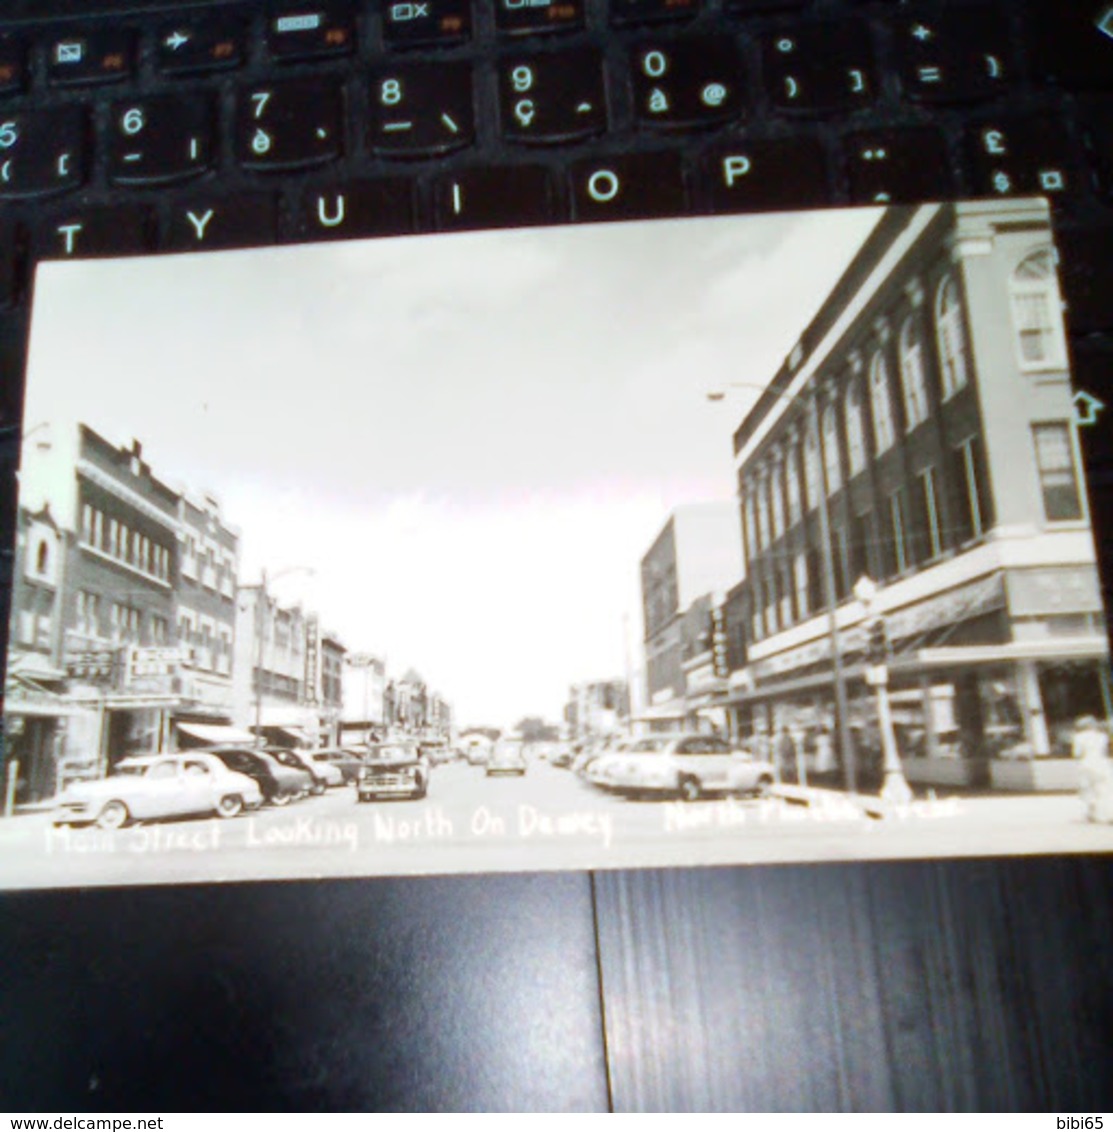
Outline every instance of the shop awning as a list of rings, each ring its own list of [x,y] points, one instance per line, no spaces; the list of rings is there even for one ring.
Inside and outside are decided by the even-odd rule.
[[[255,738],[251,733],[231,726],[185,722],[180,721],[175,724],[179,732],[190,737],[211,745],[228,743],[245,744],[255,744]]]
[[[650,706],[634,717],[635,721],[674,720],[683,719],[689,710],[683,701],[672,701],[671,702]]]
[[[265,730],[278,732],[295,745],[316,745],[319,737],[316,733],[311,732],[302,728],[263,724]]]

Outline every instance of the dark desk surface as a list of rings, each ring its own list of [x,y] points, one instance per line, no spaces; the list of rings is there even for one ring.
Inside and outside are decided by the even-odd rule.
[[[0,900],[3,1024],[0,1030],[0,1108],[74,1110],[338,1109],[908,1109],[1096,1111],[1113,1104],[1113,857],[326,882],[6,895]]]

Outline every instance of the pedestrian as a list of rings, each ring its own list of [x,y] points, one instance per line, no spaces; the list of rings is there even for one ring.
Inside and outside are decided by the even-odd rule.
[[[1079,793],[1086,820],[1097,823],[1113,823],[1113,763],[1110,759],[1110,741],[1108,731],[1091,715],[1083,715],[1077,720],[1072,741],[1072,756],[1079,760]]]
[[[826,774],[836,770],[832,734],[826,725],[822,725],[817,732],[815,739],[815,773],[820,774]]]
[[[796,771],[796,743],[787,725],[781,727],[775,744],[776,764],[779,775],[783,780],[790,769],[794,775]]]

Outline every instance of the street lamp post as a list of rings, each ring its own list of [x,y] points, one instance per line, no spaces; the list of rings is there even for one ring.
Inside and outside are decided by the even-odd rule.
[[[884,617],[876,608],[878,585],[870,578],[864,575],[854,586],[854,595],[862,605],[865,613],[864,623],[867,637],[867,655],[866,682],[874,687],[875,691],[880,735],[882,744],[884,780],[880,795],[883,800],[895,805],[903,805],[912,801],[912,792],[904,776],[894,732],[888,686],[888,644]]]

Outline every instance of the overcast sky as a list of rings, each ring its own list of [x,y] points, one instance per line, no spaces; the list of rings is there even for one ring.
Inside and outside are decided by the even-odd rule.
[[[623,616],[639,636],[637,563],[675,505],[733,496],[730,436],[755,392],[711,404],[704,393],[732,381],[767,381],[777,369],[880,213],[859,211],[585,226],[324,244],[283,249],[43,266],[36,285],[25,427],[81,419],[119,444],[138,437],[155,473],[174,485],[213,492],[241,533],[241,581],[257,581],[261,568],[313,567],[276,582],[278,597],[314,606],[350,649],[384,654],[393,675],[411,665],[455,705],[459,722],[509,725],[527,713],[558,719],[570,683],[625,675]]]

